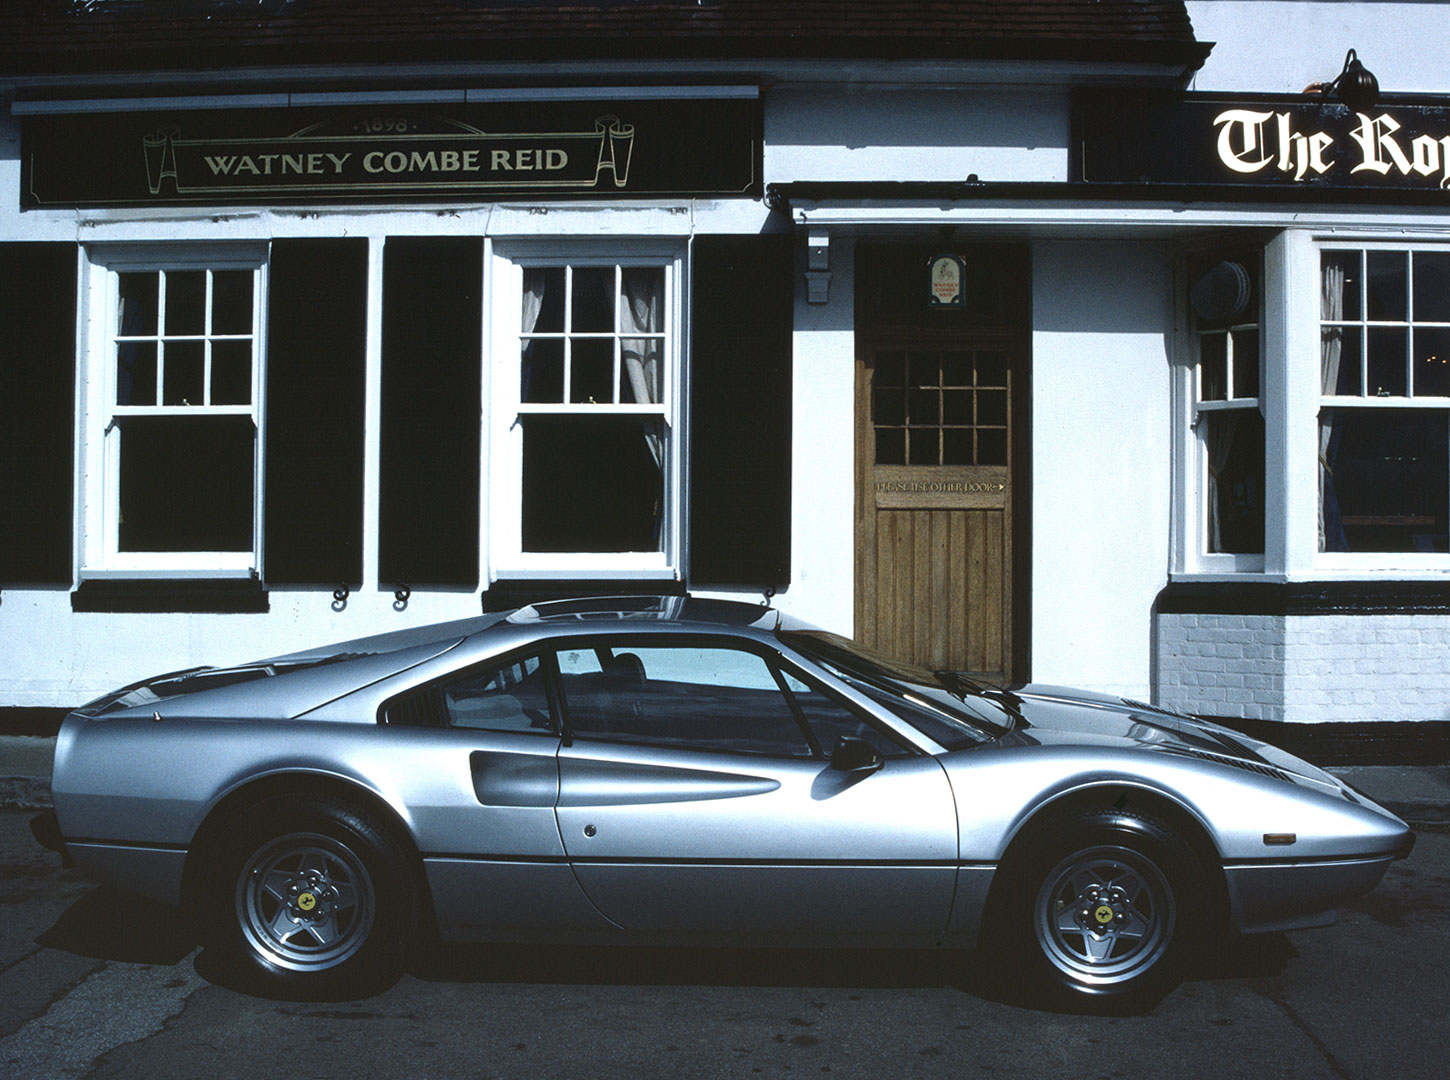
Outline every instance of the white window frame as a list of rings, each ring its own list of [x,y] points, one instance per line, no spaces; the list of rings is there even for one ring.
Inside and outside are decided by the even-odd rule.
[[[680,576],[684,461],[680,422],[685,399],[683,347],[685,247],[681,243],[556,241],[490,241],[487,306],[489,354],[485,384],[488,426],[485,467],[488,551],[485,560],[490,581],[516,578],[625,578],[673,580]],[[573,403],[537,404],[521,402],[520,358],[524,269],[562,265],[577,267],[659,267],[664,269],[665,327],[661,368],[662,400],[658,405]],[[522,416],[559,414],[659,416],[663,433],[661,550],[650,552],[526,552],[522,545]]]
[[[1319,551],[1319,416],[1322,406],[1385,407],[1450,406],[1450,398],[1349,399],[1321,394],[1321,251],[1355,249],[1450,251],[1450,234],[1421,232],[1387,235],[1383,230],[1290,228],[1280,231],[1264,244],[1263,306],[1260,323],[1262,412],[1265,420],[1265,549],[1263,557],[1208,553],[1205,515],[1207,484],[1206,453],[1194,420],[1198,417],[1197,347],[1186,299],[1186,263],[1178,289],[1177,356],[1174,374],[1175,497],[1171,568],[1174,579],[1229,579],[1253,576],[1280,581],[1438,578],[1450,569],[1450,554],[1399,552],[1332,553]]]
[[[1450,253],[1450,242],[1437,243],[1418,239],[1374,239],[1341,234],[1317,237],[1313,249],[1312,276],[1314,287],[1314,336],[1313,370],[1315,387],[1312,432],[1317,460],[1320,411],[1327,408],[1437,409],[1445,411],[1446,423],[1450,425],[1450,396],[1415,396],[1409,370],[1405,396],[1379,397],[1370,392],[1355,396],[1323,394],[1319,385],[1320,369],[1319,335],[1322,324],[1319,296],[1322,255],[1328,252],[1356,252],[1387,251],[1397,253],[1420,251]],[[1319,480],[1317,470],[1312,490],[1299,493],[1297,502],[1307,506],[1307,511],[1296,505],[1296,510],[1311,517],[1312,567],[1322,571],[1364,574],[1450,570],[1450,553],[1382,552],[1319,552],[1318,535]],[[1410,327],[1410,321],[1375,322],[1369,320],[1363,310],[1358,325],[1397,327]],[[1413,324],[1446,328],[1450,323],[1417,321]],[[1413,276],[1407,278],[1407,290],[1413,292]],[[1362,379],[1367,378],[1366,362],[1362,369]]]
[[[82,420],[78,433],[78,512],[80,537],[80,578],[130,577],[139,578],[251,577],[260,568],[263,528],[266,269],[266,247],[254,245],[171,246],[101,245],[84,248],[81,387]],[[125,416],[199,415],[203,408],[206,415],[250,416],[254,425],[252,538],[249,551],[125,552],[119,548],[120,441],[116,419]],[[248,270],[253,271],[251,405],[117,405],[117,367],[119,274],[184,271]],[[192,338],[205,341],[203,385],[210,386],[210,342],[229,335],[212,335],[209,301],[203,335],[165,335],[163,303],[158,315],[157,339]]]

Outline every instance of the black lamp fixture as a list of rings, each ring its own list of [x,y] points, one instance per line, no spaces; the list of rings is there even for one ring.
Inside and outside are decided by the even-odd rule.
[[[1379,96],[1379,86],[1377,78],[1359,61],[1355,50],[1351,48],[1347,52],[1342,72],[1330,83],[1315,83],[1306,88],[1306,93],[1316,93],[1338,100],[1358,112],[1373,107]]]

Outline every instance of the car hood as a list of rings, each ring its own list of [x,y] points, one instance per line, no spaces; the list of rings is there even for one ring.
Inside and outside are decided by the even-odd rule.
[[[1022,722],[1007,738],[1047,745],[1088,744],[1144,748],[1179,754],[1277,775],[1287,774],[1339,788],[1339,781],[1316,767],[1276,747],[1217,724],[1130,699],[1057,686],[1031,684],[999,693],[1003,704]]]

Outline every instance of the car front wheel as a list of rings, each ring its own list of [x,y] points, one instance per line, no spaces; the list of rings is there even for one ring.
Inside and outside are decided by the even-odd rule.
[[[216,918],[212,942],[267,991],[325,996],[366,993],[397,979],[419,920],[410,863],[401,847],[366,814],[347,803],[329,799],[283,796],[259,803],[240,817],[229,831],[223,867],[212,895]]]
[[[1067,813],[1044,823],[1005,870],[1009,876],[998,911],[1003,943],[1017,972],[1054,1004],[1128,1010],[1149,1006],[1173,985],[1205,937],[1210,906],[1203,870],[1190,846],[1157,817],[1127,810],[1109,809]]]

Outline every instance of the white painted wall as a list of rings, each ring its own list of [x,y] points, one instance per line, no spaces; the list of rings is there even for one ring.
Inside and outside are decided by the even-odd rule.
[[[765,121],[765,178],[767,183],[798,181],[960,181],[975,173],[982,181],[1065,181],[1068,177],[1069,113],[1067,89],[968,89],[958,86],[939,89],[866,87],[776,87],[767,93]]]
[[[831,242],[829,299],[827,304],[806,304],[798,276],[793,379],[792,458],[792,571],[790,588],[777,599],[777,605],[795,615],[842,634],[852,633],[854,614],[854,438],[854,242],[838,237]]]
[[[1171,434],[1169,344],[1173,322],[1172,257],[1167,247],[1147,242],[1084,241],[1042,241],[1033,246],[1032,428],[1033,446],[1032,676],[1034,681],[1072,685],[1139,698],[1148,696],[1151,676],[1151,625],[1146,613],[1168,580]]]
[[[1346,53],[1352,47],[1386,93],[1443,93],[1447,90],[1445,64],[1450,52],[1450,9],[1442,2],[1351,2],[1347,0],[1188,0],[1187,6],[1197,39],[1216,46],[1190,87],[1195,90],[1300,93],[1309,83],[1332,80],[1342,69]]]

